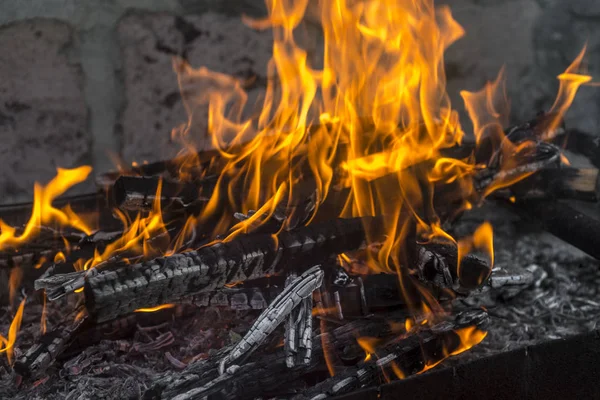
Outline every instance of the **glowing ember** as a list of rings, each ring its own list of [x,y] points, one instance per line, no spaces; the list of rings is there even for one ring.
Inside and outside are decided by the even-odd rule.
[[[158,311],[163,309],[167,309],[175,307],[175,304],[164,304],[162,305],[150,308],[144,308],[136,309],[135,312],[145,312],[149,313]]]

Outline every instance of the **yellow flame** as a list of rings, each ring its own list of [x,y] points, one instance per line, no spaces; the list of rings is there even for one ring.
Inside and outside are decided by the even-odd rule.
[[[127,215],[118,210],[114,210],[115,214],[119,217],[124,227],[124,233],[120,238],[106,246],[102,253],[96,250],[94,256],[83,263],[83,269],[86,270],[93,268],[109,260],[111,257],[129,252],[135,255],[142,255],[146,257],[158,256],[163,253],[160,248],[151,244],[150,239],[156,238],[159,235],[167,233],[163,220],[160,200],[162,187],[162,179],[158,184],[155,198],[152,209],[146,216],[138,214],[133,221],[130,221]],[[125,255],[120,261],[128,261]],[[76,266],[81,266],[81,263],[75,263]]]
[[[9,287],[9,300],[12,308],[15,297],[23,276],[23,270],[19,267],[13,267],[10,272],[8,285]]]
[[[280,203],[292,204],[307,193],[306,182],[310,181],[308,192],[316,193],[317,207],[328,198],[333,182],[349,190],[340,217],[386,214],[385,239],[368,263],[374,271],[398,272],[404,294],[411,282],[399,272],[408,259],[404,253],[405,242],[411,238],[413,223],[420,238],[456,242],[444,229],[433,205],[436,185],[453,185],[452,201],[458,211],[469,209],[480,200],[473,189],[472,175],[483,167],[471,158],[457,160],[441,157],[441,151],[461,143],[464,134],[446,91],[444,51],[465,33],[446,6],[436,8],[431,0],[339,0],[319,1],[318,8],[324,39],[321,68],[317,69],[306,51],[296,41],[295,31],[301,29],[309,2],[266,0],[269,16],[261,20],[244,19],[254,29],[271,29],[273,33],[273,55],[268,66],[268,83],[259,112],[251,113],[243,81],[202,67],[195,69],[181,60],[175,60],[174,65],[188,115],[188,123],[174,131],[172,136],[184,145],[179,178],[188,180],[199,161],[192,132],[203,107],[208,106],[209,139],[219,155],[210,172],[219,175],[216,187],[203,211],[193,223],[215,226],[215,233],[224,234],[230,225],[231,210],[243,212],[258,210],[255,214],[230,230],[227,240],[260,224],[269,218]],[[477,93],[461,92],[479,145],[486,140],[498,147],[504,138],[503,128],[507,122],[509,105],[504,88],[504,72],[502,68],[496,80]],[[578,85],[585,80],[575,73],[583,53],[561,78],[561,88],[554,110],[565,112]],[[425,289],[418,289],[421,297],[409,303],[424,304],[434,314],[442,311]],[[497,181],[484,194],[513,183],[528,174]]]
[[[26,299],[23,299],[20,304],[10,325],[8,334],[8,338],[3,337],[5,336],[0,335],[0,353],[6,353],[8,361],[12,365],[13,352],[13,348],[16,341],[18,332],[20,329],[23,313],[24,308]]]
[[[44,187],[37,183],[34,186],[34,204],[31,216],[23,231],[20,235],[16,235],[16,229],[8,225],[0,219],[0,250],[10,246],[17,246],[26,242],[38,234],[41,226],[46,226],[52,224],[57,224],[63,227],[70,227],[90,235],[92,229],[84,221],[67,206],[61,210],[52,206],[53,200],[64,193],[73,186],[84,181],[88,176],[92,170],[90,166],[83,166],[73,169],[57,169],[57,175]]]
[[[460,239],[458,243],[458,268],[457,272],[460,280],[465,272],[462,269],[462,261],[464,257],[473,251],[481,252],[490,260],[490,267],[485,276],[477,276],[477,285],[479,285],[486,279],[494,265],[493,234],[493,230],[492,225],[488,222],[483,222],[475,231],[472,236]]]
[[[372,357],[372,355],[376,353],[376,347],[382,342],[379,339],[370,337],[361,337],[357,338],[357,342],[360,347],[365,351],[365,357],[364,362],[369,361]]]

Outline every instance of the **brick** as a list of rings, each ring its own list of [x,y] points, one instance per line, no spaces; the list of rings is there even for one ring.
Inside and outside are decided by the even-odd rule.
[[[126,162],[154,161],[174,156],[181,148],[181,144],[171,141],[171,130],[186,121],[186,113],[179,92],[176,74],[173,69],[172,60],[175,55],[184,56],[194,68],[205,66],[212,70],[233,75],[242,78],[255,77],[257,83],[249,92],[249,104],[264,90],[266,66],[271,54],[271,32],[257,32],[243,25],[240,16],[230,16],[209,12],[183,18],[164,13],[136,13],[127,15],[118,24],[118,34],[123,56],[123,75],[125,87],[126,107],[121,118],[123,148],[122,155]],[[194,112],[194,125],[191,133],[202,148],[211,147],[207,137],[207,107],[202,107]],[[194,88],[197,94],[201,94],[201,88]]]
[[[0,53],[4,55],[0,60],[0,154],[3,172],[0,176],[0,202],[20,200],[31,195],[34,181],[47,182],[55,175],[57,167],[73,167],[89,162],[90,137],[87,131],[87,112],[83,91],[83,77],[80,67],[70,62],[66,52],[73,43],[73,30],[67,23],[47,19],[33,19],[0,27]],[[82,191],[90,188],[84,184],[78,186],[74,191]]]

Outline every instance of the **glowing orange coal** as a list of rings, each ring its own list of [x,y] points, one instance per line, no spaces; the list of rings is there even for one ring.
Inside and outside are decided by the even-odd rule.
[[[175,304],[165,304],[150,308],[144,308],[136,309],[135,312],[143,312],[148,313],[155,312],[160,310],[167,309],[175,307]]]

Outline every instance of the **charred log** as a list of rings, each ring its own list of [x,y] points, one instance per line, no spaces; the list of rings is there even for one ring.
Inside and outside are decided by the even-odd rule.
[[[217,369],[219,358],[229,349],[223,349],[223,353],[219,352],[209,359],[189,366],[186,370],[176,376],[167,375],[145,394],[145,399],[166,398],[185,400],[214,396],[225,399],[290,396],[299,391],[307,384],[308,375],[320,371],[326,374],[325,361],[322,344],[325,338],[335,359],[340,363],[340,373],[316,386],[314,392],[310,391],[300,394],[297,398],[319,398],[342,394],[382,377],[382,367],[389,370],[392,362],[404,370],[407,376],[423,369],[428,361],[442,358],[443,348],[450,340],[456,342],[455,330],[473,326],[482,329],[487,322],[487,316],[483,310],[459,315],[455,320],[442,323],[430,329],[423,329],[403,339],[389,327],[395,322],[402,322],[408,315],[401,313],[391,313],[385,318],[363,319],[352,322],[316,337],[314,341],[313,358],[308,365],[297,365],[290,369],[286,368],[285,352],[279,351],[265,355],[255,355],[245,364],[219,375]],[[385,355],[377,359],[373,355],[373,361],[361,362],[364,357],[364,351],[357,345],[356,338],[365,336],[377,338],[388,344],[377,350]],[[340,356],[346,362],[356,366],[344,368]]]
[[[301,270],[320,261],[324,262],[338,254],[359,249],[366,240],[365,231],[375,232],[382,229],[384,223],[380,217],[343,219],[282,232],[276,237],[269,234],[253,234],[243,235],[227,242],[222,242],[193,251],[160,258],[132,265],[110,265],[103,268],[55,278],[64,293],[84,287],[86,307],[91,316],[101,322],[132,312],[136,309],[154,307],[162,304],[176,302],[185,297],[222,288],[226,285],[272,275],[280,275],[283,271]],[[475,256],[468,256],[463,260],[464,270],[472,271],[473,276],[457,276],[457,248],[453,245],[432,244],[427,254],[436,254],[440,256],[425,260],[419,267],[418,276],[424,281],[443,288],[450,287],[458,280],[465,287],[472,287],[471,281],[483,282],[489,274],[488,262]]]
[[[16,361],[13,367],[16,372],[22,376],[36,378],[42,375],[50,366],[63,352],[72,341],[77,334],[81,331],[87,320],[86,318],[73,318],[71,316],[70,321],[57,327],[43,335],[37,343],[27,351],[23,357]]]
[[[155,201],[159,184],[161,185],[160,200],[161,207],[165,208],[169,207],[182,209],[207,201],[216,183],[216,179],[207,179],[191,182],[178,182],[157,177],[121,176],[116,181],[112,189],[114,202],[117,207],[124,210],[137,211],[147,211],[151,210]]]
[[[376,355],[372,355],[368,360],[359,363],[355,366],[347,368],[343,371],[294,397],[295,400],[302,400],[306,399],[317,400],[342,395],[363,387],[375,385],[385,376],[395,378],[402,378],[413,375],[425,369],[426,365],[441,361],[447,353],[452,353],[462,345],[455,331],[467,328],[485,329],[489,321],[487,313],[481,310],[459,313],[454,321],[439,324],[430,329],[426,329],[402,339],[396,339],[387,344],[376,349]]]
[[[194,251],[156,259],[133,265],[106,267],[99,271],[95,270],[86,275],[83,282],[87,310],[99,321],[106,321],[140,308],[153,307],[161,304],[173,302],[186,296],[222,288],[227,284],[278,274],[293,265],[296,269],[313,263],[317,260],[323,260],[340,253],[360,248],[365,240],[365,229],[363,223],[376,228],[375,219],[356,218],[283,232],[276,238],[269,234],[251,235],[241,236],[229,242],[222,242]]]

